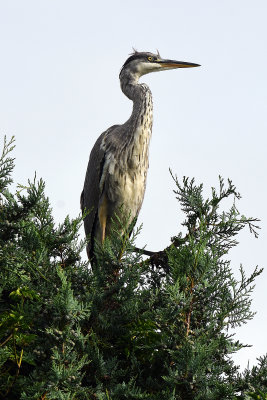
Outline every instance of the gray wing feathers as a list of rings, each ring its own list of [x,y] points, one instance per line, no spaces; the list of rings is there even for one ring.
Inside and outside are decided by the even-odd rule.
[[[86,236],[90,235],[90,240],[87,249],[88,255],[91,249],[94,237],[94,232],[93,232],[96,216],[97,218],[98,208],[99,202],[101,195],[99,184],[101,179],[103,168],[105,160],[105,152],[101,145],[105,136],[112,131],[114,127],[111,127],[106,131],[101,134],[97,140],[91,152],[87,169],[83,190],[81,194],[81,206],[82,212],[89,212],[89,214],[85,217],[84,221],[84,225],[85,231]]]
[[[98,210],[98,206],[100,195],[99,182],[101,178],[101,167],[102,167],[105,155],[104,151],[101,148],[101,144],[103,139],[104,133],[98,138],[91,152],[85,178],[84,187],[81,196],[81,208],[83,212],[89,212],[89,214],[85,217],[84,221],[84,225],[85,231],[86,236],[91,235],[96,214]]]

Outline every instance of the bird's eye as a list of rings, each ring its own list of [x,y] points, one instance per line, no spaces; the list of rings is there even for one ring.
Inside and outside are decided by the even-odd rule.
[[[148,55],[148,59],[147,57],[148,61],[153,61],[153,57],[149,56]]]

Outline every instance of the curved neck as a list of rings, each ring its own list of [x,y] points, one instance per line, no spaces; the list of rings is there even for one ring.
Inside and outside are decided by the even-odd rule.
[[[136,97],[136,91],[138,91],[138,87],[139,85],[138,81],[140,76],[137,74],[132,73],[129,71],[122,70],[120,74],[120,83],[122,92],[131,100],[134,101]]]
[[[138,83],[140,75],[137,73],[132,73],[129,71],[122,70],[120,76],[121,90],[129,99],[133,101],[133,110],[130,119],[126,122],[130,122],[136,126],[139,125],[143,125],[145,121],[150,120],[151,122],[150,130],[152,126],[152,115],[153,111],[152,96],[151,92],[149,88],[146,84],[142,84]]]

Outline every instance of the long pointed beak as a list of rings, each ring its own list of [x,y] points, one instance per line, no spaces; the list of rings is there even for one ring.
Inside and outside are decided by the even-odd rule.
[[[171,60],[158,60],[158,62],[161,66],[163,68],[183,68],[198,67],[201,65],[193,63],[179,61]]]

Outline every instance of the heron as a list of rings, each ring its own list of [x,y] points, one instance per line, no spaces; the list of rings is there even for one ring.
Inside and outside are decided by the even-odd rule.
[[[140,52],[135,51],[127,59],[123,65],[119,75],[121,90],[133,103],[133,109],[130,117],[124,124],[111,126],[99,136],[91,151],[88,164],[83,190],[81,196],[81,208],[83,213],[87,214],[84,219],[85,234],[88,239],[87,252],[89,260],[93,260],[96,241],[101,244],[106,237],[110,235],[112,227],[112,222],[115,215],[122,217],[122,211],[130,215],[130,222],[137,218],[143,202],[146,185],[147,172],[149,164],[149,146],[152,132],[153,110],[152,95],[148,85],[139,82],[140,77],[151,72],[164,71],[179,68],[198,67],[198,64],[161,58],[160,53]]]

